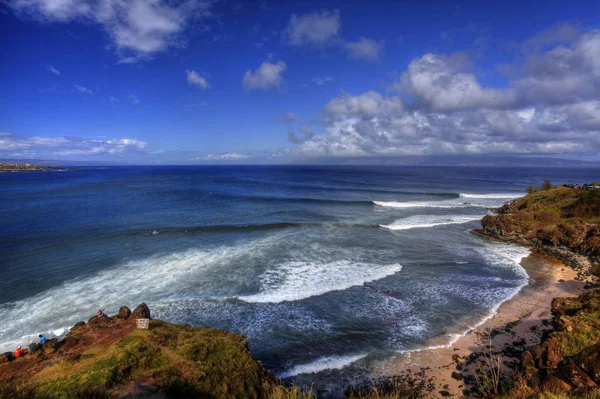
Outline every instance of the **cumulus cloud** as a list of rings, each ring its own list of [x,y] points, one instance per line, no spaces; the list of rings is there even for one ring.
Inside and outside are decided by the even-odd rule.
[[[364,37],[360,37],[358,41],[352,42],[345,39],[340,35],[341,25],[340,10],[329,11],[323,10],[320,12],[316,12],[308,14],[300,15],[293,14],[288,24],[282,34],[282,41],[286,44],[293,46],[302,46],[319,47],[332,46],[346,52],[349,57],[353,59],[368,61],[376,61],[380,59],[384,49],[384,42],[371,39]]]
[[[283,74],[287,68],[286,62],[281,61],[274,63],[264,61],[258,69],[246,71],[243,78],[243,85],[246,90],[261,90],[266,91],[281,88],[284,82],[283,78]]]
[[[192,70],[188,70],[186,71],[187,75],[187,80],[190,85],[193,85],[206,89],[210,88],[210,85],[207,80],[196,72]]]
[[[159,0],[8,0],[4,3],[14,10],[18,16],[43,22],[67,23],[74,21],[81,21],[99,24],[108,34],[120,58],[120,62],[126,63],[135,62],[145,59],[172,46],[181,45],[182,33],[191,22],[198,22],[214,16],[210,12],[213,0],[188,0],[175,2]]]
[[[11,156],[17,151],[26,151],[29,156],[45,157],[49,158],[58,157],[85,156],[110,155],[118,156],[120,155],[145,154],[147,147],[147,142],[129,138],[102,140],[92,139],[77,137],[43,137],[35,136],[29,137],[6,133],[0,133],[0,154],[4,154],[4,156]]]
[[[74,85],[72,89],[82,94],[89,95],[93,95],[93,94],[92,90],[80,85]]]
[[[52,66],[48,66],[47,69],[50,72],[58,76],[62,75],[61,74],[57,69]]]
[[[298,16],[293,13],[287,26],[283,32],[283,41],[288,44],[294,46],[323,46],[331,44],[338,36],[341,27],[340,14],[338,10],[331,11],[323,10],[322,11]]]
[[[429,53],[412,61],[409,65],[407,71],[402,74],[400,86],[395,87],[404,91],[411,96],[420,104],[425,105],[434,110],[449,111],[478,107],[485,108],[500,108],[510,106],[516,99],[516,91],[501,89],[482,88],[474,74],[463,71],[466,64],[466,58],[464,54],[445,55]]]
[[[354,42],[349,42],[345,44],[345,48],[350,58],[367,61],[378,61],[383,53],[384,47],[384,41],[376,41],[365,37],[361,37],[358,41]]]
[[[504,88],[485,87],[474,73],[469,71],[469,61],[464,54],[426,54],[411,61],[393,88],[398,93],[385,96],[375,90],[356,95],[343,93],[328,102],[321,113],[325,134],[304,138],[298,133],[288,130],[288,140],[299,144],[295,154],[306,157],[426,155],[431,154],[554,154],[600,152],[600,30],[594,30],[582,33],[574,39],[569,29],[560,26],[560,33],[547,32],[535,39],[536,45],[528,43],[521,62],[512,66],[517,73],[510,76]]]
[[[136,105],[140,104],[140,101],[136,95],[130,94],[127,98],[129,99],[132,105]]]

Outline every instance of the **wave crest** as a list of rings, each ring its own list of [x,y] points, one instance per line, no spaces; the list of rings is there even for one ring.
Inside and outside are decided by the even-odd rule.
[[[480,220],[482,216],[454,215],[449,215],[445,216],[437,215],[416,215],[406,218],[397,220],[388,225],[380,225],[381,227],[393,230],[404,230],[416,228],[426,228],[444,225],[459,224]]]

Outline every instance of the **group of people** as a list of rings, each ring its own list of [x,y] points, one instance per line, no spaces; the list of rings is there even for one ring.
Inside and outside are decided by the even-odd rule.
[[[33,341],[32,340],[28,346],[29,353],[31,353],[35,352],[38,348],[38,344],[37,344]],[[21,346],[20,347],[19,345],[13,354],[14,358],[18,358],[22,356],[23,354],[23,350]],[[42,345],[46,343],[47,341],[47,337],[43,334],[38,335],[40,341],[39,344]]]
[[[33,341],[32,340],[28,346],[28,349],[30,354],[34,352],[38,349],[38,344],[37,344]],[[23,356],[23,350],[21,346],[20,347],[19,345],[13,354],[14,358],[18,358],[22,356]],[[39,341],[40,339],[39,345],[44,345],[47,341],[47,337],[43,334],[39,334]],[[103,311],[102,309],[99,309],[97,313],[97,318],[104,317],[108,317]]]

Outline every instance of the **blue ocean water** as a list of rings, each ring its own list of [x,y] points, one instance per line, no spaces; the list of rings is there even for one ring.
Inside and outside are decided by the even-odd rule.
[[[121,307],[147,302],[155,317],[170,321],[223,328],[245,334],[256,357],[280,376],[291,376],[383,358],[397,352],[427,347],[442,337],[459,334],[481,321],[500,303],[516,293],[528,280],[519,262],[529,251],[519,247],[488,243],[468,233],[489,210],[523,194],[526,186],[548,178],[557,184],[598,180],[596,170],[579,168],[388,167],[275,166],[179,167],[116,167],[71,169],[64,172],[0,173],[0,353],[42,332],[59,336],[79,320],[88,320],[100,307],[113,314]]]

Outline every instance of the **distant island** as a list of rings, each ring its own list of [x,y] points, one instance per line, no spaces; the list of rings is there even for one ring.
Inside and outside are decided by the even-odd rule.
[[[14,163],[0,162],[0,172],[28,172],[33,171],[56,170],[64,170],[65,168],[61,166],[43,164],[25,163]]]

